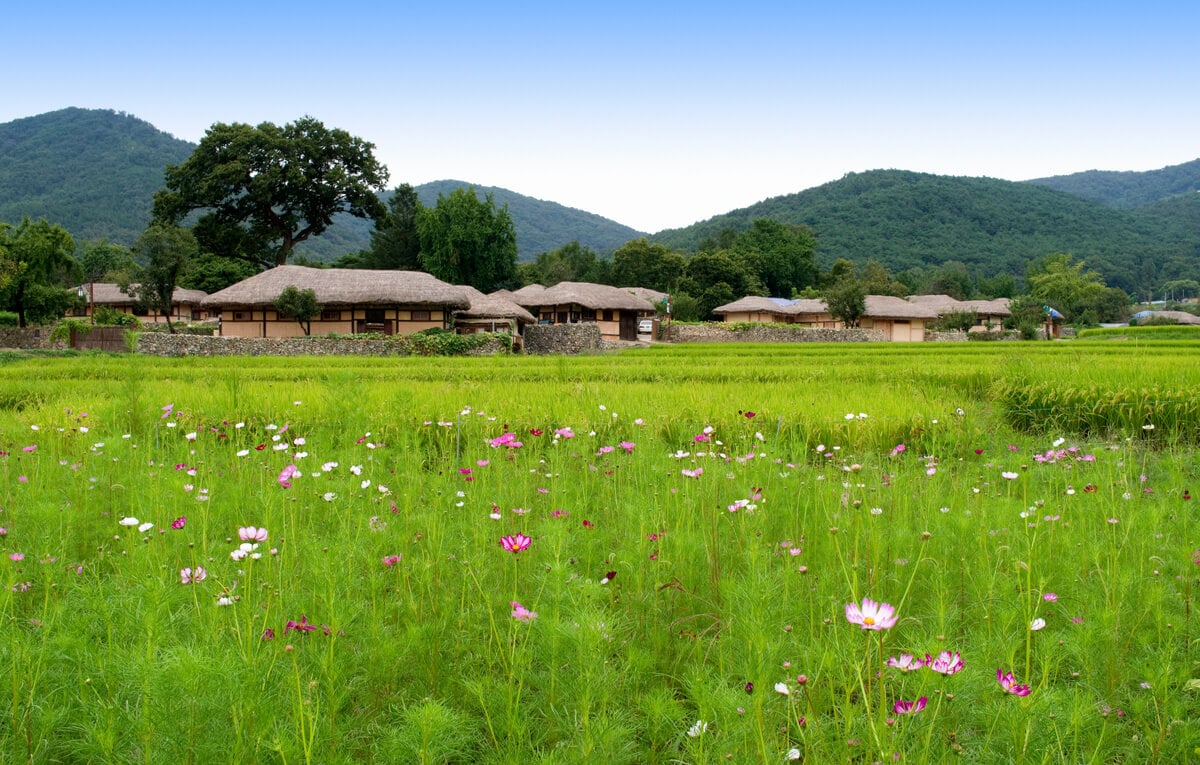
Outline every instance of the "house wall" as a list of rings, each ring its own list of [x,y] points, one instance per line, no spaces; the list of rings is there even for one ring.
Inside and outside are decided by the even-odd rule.
[[[874,329],[884,334],[889,341],[898,342],[924,342],[925,324],[924,319],[900,319],[866,318],[860,319],[860,326],[865,329]]]
[[[568,306],[544,306],[531,309],[531,313],[538,317],[538,323],[542,326],[549,326],[577,324],[595,324],[599,329],[603,340],[617,340],[620,336],[620,316],[623,311],[607,309],[592,310],[584,308],[576,303]],[[560,322],[559,318],[562,313],[566,313],[566,322]]]
[[[171,321],[199,321],[208,318],[209,314],[194,304],[174,304],[171,316]],[[166,319],[161,314],[148,312],[136,313],[132,304],[103,304],[119,313],[134,316],[142,323],[165,323]],[[75,317],[90,317],[93,313],[93,308],[90,304],[83,310],[75,310],[70,314]]]
[[[261,338],[285,338],[304,336],[304,330],[295,319],[280,318],[274,309],[226,309],[221,312],[221,335],[232,337]],[[408,306],[401,308],[383,308],[383,321],[393,329],[393,334],[410,334],[430,328],[445,328],[447,312],[441,309]],[[368,311],[377,309],[364,307],[349,307],[339,308],[335,306],[324,310],[321,316],[330,316],[332,312],[336,312],[338,319],[316,317],[310,324],[311,335],[342,334],[355,334],[360,322],[367,322]],[[428,318],[413,319],[414,312],[428,314]]]

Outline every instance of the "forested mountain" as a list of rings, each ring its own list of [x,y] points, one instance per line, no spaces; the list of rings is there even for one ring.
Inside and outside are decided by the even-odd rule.
[[[892,170],[848,174],[843,179],[795,194],[777,197],[684,228],[661,232],[652,239],[676,248],[695,251],[705,239],[718,237],[723,229],[742,230],[758,217],[811,226],[817,235],[819,261],[825,267],[840,257],[860,263],[876,258],[894,273],[936,266],[947,261],[961,261],[977,275],[1023,274],[1027,262],[1053,252],[1071,253],[1102,273],[1110,285],[1135,293],[1166,278],[1195,278],[1200,266],[1200,227],[1186,223],[1198,208],[1179,202],[1141,211],[1122,211],[1033,184],[982,178],[951,177]]]
[[[24,216],[60,224],[80,240],[106,238],[130,245],[149,222],[152,196],[163,184],[165,165],[182,163],[193,151],[194,145],[162,132],[143,120],[116,111],[69,108],[0,124],[0,222],[18,223]]]
[[[165,166],[185,162],[197,145],[174,138],[137,117],[110,110],[66,109],[0,124],[0,222],[17,223],[26,215],[60,224],[80,240],[105,238],[130,245],[148,224],[153,194],[163,187]],[[477,186],[478,194],[491,193],[497,206],[508,205],[517,234],[519,258],[525,261],[575,240],[603,254],[644,233],[596,215],[500,188]],[[316,261],[329,261],[369,246],[372,222],[343,214],[325,234],[302,244],[296,253]],[[434,205],[438,195],[469,184],[461,181],[437,181],[416,187],[422,202]],[[392,168],[393,181],[403,177],[403,168]]]
[[[1176,196],[1200,191],[1200,158],[1187,163],[1166,167],[1158,170],[1141,172],[1124,172],[1092,170],[1073,174],[1035,179],[1027,182],[1061,191],[1119,209],[1130,209],[1142,207]]]
[[[519,261],[533,260],[538,254],[552,251],[574,240],[601,254],[609,254],[627,241],[646,235],[632,228],[591,213],[523,195],[504,188],[473,185],[479,199],[490,193],[497,208],[507,205],[517,234],[518,256]],[[335,217],[333,226],[322,236],[304,243],[296,249],[298,253],[315,261],[331,261],[344,254],[367,248],[370,243],[371,222],[345,215]],[[455,189],[473,186],[466,181],[442,180],[414,186],[420,200],[424,206],[435,206],[439,194],[447,196]]]

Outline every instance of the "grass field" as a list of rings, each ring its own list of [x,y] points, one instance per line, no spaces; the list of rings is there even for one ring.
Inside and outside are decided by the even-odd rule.
[[[1183,762],[1199,757],[1200,694],[1191,600],[1200,568],[1200,534],[1191,492],[1200,490],[1197,344],[1193,341],[1079,342],[1046,344],[681,346],[577,358],[397,359],[160,359],[90,355],[0,358],[0,544],[4,548],[0,663],[8,677],[0,762],[286,763],[1115,762]]]

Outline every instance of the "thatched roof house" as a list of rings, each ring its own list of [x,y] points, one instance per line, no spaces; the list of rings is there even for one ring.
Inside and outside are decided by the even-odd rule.
[[[561,282],[549,288],[538,285],[528,285],[512,293],[512,299],[536,315],[540,324],[561,324],[593,322],[598,323],[603,339],[637,340],[637,320],[643,316],[652,317],[655,313],[654,306],[648,301],[638,297],[621,288],[584,282]]]
[[[97,282],[88,282],[72,288],[87,302],[86,308],[72,312],[77,316],[92,316],[94,306],[106,306],[120,313],[136,315],[140,320],[154,322],[165,321],[165,317],[140,307],[134,297],[122,291],[117,283]],[[172,321],[185,320],[199,321],[207,317],[200,304],[208,294],[202,291],[176,287],[172,294]]]
[[[988,300],[971,300],[961,301],[944,294],[934,295],[914,295],[907,298],[909,302],[934,309],[941,318],[953,313],[968,314],[973,312],[976,316],[976,326],[980,329],[999,324],[1011,315],[1008,298],[1000,298]]]
[[[468,293],[470,307],[453,311],[455,331],[461,334],[469,334],[481,332],[504,332],[513,336],[514,342],[518,342],[523,326],[536,323],[536,319],[530,312],[513,301],[509,292],[503,290],[487,295],[470,286],[464,288]]]
[[[273,304],[287,286],[313,290],[322,309],[320,316],[311,322],[311,333],[357,333],[406,334],[435,327],[450,328],[451,311],[467,309],[472,305],[466,288],[445,283],[424,272],[353,269],[322,269],[284,264],[270,269],[210,295],[203,302],[203,306],[221,315],[221,334],[248,337],[287,337],[304,333],[296,320],[279,317]]]
[[[823,301],[815,299],[792,299],[749,296],[713,309],[714,314],[722,316],[725,322],[758,322],[799,324],[816,327],[835,326]]]
[[[713,313],[723,316],[724,322],[770,322],[799,324],[812,327],[833,328],[842,325],[829,312],[823,300],[770,298],[750,296],[713,309]],[[922,341],[924,337],[926,323],[937,319],[937,311],[891,296],[867,295],[864,300],[865,310],[859,323],[862,328],[879,330],[889,339],[895,341]]]

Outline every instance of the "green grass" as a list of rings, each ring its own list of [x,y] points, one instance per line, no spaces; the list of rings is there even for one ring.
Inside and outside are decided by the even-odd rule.
[[[157,359],[92,355],[3,359],[0,374],[0,519],[6,586],[0,594],[0,664],[6,671],[0,762],[726,762],[782,762],[792,748],[806,761],[1182,762],[1194,757],[1200,731],[1192,609],[1200,541],[1190,492],[1199,490],[1192,409],[1182,404],[1200,376],[1187,343],[1071,343],[940,346],[681,346],[582,358],[390,359]],[[966,667],[952,676],[882,666],[888,656],[959,651]],[[867,596],[896,606],[899,623],[879,633],[846,622],[845,606]],[[231,559],[246,526],[267,528],[257,559]],[[998,667],[1032,688],[1025,698],[1004,693],[995,680]],[[1155,409],[1154,427],[1113,404],[1123,396]],[[506,553],[499,538],[520,532],[533,538],[525,552]],[[893,703],[926,697],[920,713],[896,716]],[[185,586],[179,570],[200,566],[208,577]],[[538,615],[530,622],[513,619],[512,600]],[[521,448],[488,445],[510,431]],[[301,473],[280,485],[288,464]]]

